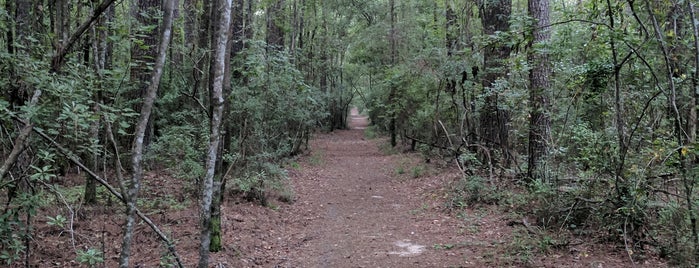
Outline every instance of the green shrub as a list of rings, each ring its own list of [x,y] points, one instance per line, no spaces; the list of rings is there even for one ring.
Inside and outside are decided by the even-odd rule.
[[[364,137],[367,139],[375,139],[379,137],[379,135],[376,126],[372,125],[364,129]]]
[[[447,208],[454,209],[479,204],[497,204],[502,197],[500,192],[491,185],[484,179],[476,174],[472,176],[464,176],[453,185],[451,191],[447,205]]]
[[[87,250],[78,250],[76,259],[79,263],[87,265],[89,267],[96,267],[98,263],[103,263],[104,261],[104,254],[99,250],[92,248],[91,248]]]

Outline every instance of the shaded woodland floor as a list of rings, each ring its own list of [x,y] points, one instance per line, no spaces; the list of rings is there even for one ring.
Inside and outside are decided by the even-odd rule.
[[[388,154],[380,149],[387,141],[380,139],[366,139],[364,135],[367,119],[353,110],[351,130],[316,135],[311,144],[311,151],[288,167],[289,176],[288,185],[294,192],[294,202],[286,203],[272,198],[268,207],[229,197],[223,207],[224,250],[213,254],[211,262],[216,267],[520,267],[634,267],[622,247],[597,241],[592,237],[567,237],[565,245],[537,248],[537,242],[543,239],[541,234],[533,234],[523,225],[511,224],[520,220],[503,208],[485,205],[461,210],[446,210],[444,204],[448,201],[451,185],[459,178],[458,171],[447,167],[439,168],[425,164],[418,155],[401,153]],[[106,253],[104,267],[116,267],[121,239],[122,207],[103,205],[79,208],[72,226],[73,235],[67,230],[48,225],[45,216],[35,217],[38,235],[34,238],[31,264],[39,267],[79,266],[74,249],[96,248]],[[177,242],[177,249],[187,267],[193,267],[197,260],[197,205],[191,192],[184,184],[173,184],[174,179],[163,174],[150,173],[146,179],[142,207],[156,223]],[[132,263],[135,267],[155,267],[172,262],[167,256],[165,249],[146,224],[139,224],[137,228]],[[638,267],[666,267],[661,260],[650,258],[634,264]],[[67,211],[57,202],[54,207],[43,208],[39,215],[52,215]],[[79,185],[83,180],[75,178],[63,180],[64,186]]]

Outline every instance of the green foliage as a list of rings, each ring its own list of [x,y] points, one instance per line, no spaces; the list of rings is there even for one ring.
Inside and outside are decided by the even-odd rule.
[[[324,163],[323,156],[323,152],[319,151],[313,151],[310,156],[309,159],[309,163],[314,166],[318,166],[323,164]]]
[[[26,231],[24,224],[18,217],[16,211],[9,210],[0,216],[0,249],[0,260],[7,265],[11,264],[20,259],[24,250],[23,240],[25,236],[29,235]]]
[[[398,162],[395,168],[395,173],[399,175],[408,174],[413,178],[418,178],[423,176],[428,171],[428,167],[422,163],[417,163],[410,157],[405,155],[401,155],[401,157]]]
[[[296,199],[296,193],[290,185],[284,185],[279,191],[279,193],[278,200],[285,203],[293,203]]]
[[[292,169],[297,170],[301,170],[302,168],[300,163],[296,162],[291,162],[289,165]]]
[[[666,257],[670,260],[672,265],[681,266],[693,262],[692,254],[693,246],[693,242],[690,236],[691,230],[690,221],[688,220],[690,216],[688,211],[680,204],[675,202],[671,202],[659,210],[659,218],[657,223],[657,235],[668,238],[662,241],[660,248],[660,252],[661,256]]]
[[[235,177],[232,181],[236,190],[244,194],[247,199],[251,201],[256,200],[260,202],[260,204],[265,206],[270,205],[267,198],[268,191],[276,191],[280,193],[280,199],[289,201],[293,200],[293,191],[283,182],[287,179],[287,175],[286,171],[276,164],[259,162],[260,164],[253,166],[248,166],[247,171]]]
[[[602,133],[593,131],[584,124],[578,124],[572,128],[569,145],[573,145],[565,149],[565,156],[569,158],[582,170],[590,170],[594,172],[607,173],[611,173],[614,168],[613,164],[616,145],[611,138]]]
[[[46,216],[47,220],[47,224],[50,226],[54,226],[60,228],[60,229],[64,229],[65,223],[66,225],[67,220],[65,217],[60,214],[59,214],[55,216],[57,217]]]
[[[433,247],[433,249],[438,250],[450,250],[454,248],[456,246],[453,244],[434,244]]]
[[[411,169],[411,174],[413,178],[419,178],[423,176],[427,171],[427,167],[426,166],[422,164],[420,164],[413,166]]]
[[[364,131],[364,137],[368,139],[376,139],[378,136],[378,134],[375,126],[368,126]]]
[[[146,159],[162,165],[168,171],[176,177],[193,184],[199,178],[203,176],[204,172],[203,162],[201,161],[201,157],[205,153],[208,137],[204,132],[205,128],[203,121],[200,126],[192,125],[171,125],[164,128],[161,135],[150,147],[146,156]]]
[[[502,197],[500,192],[480,176],[476,175],[471,176],[464,176],[453,184],[446,207],[450,209],[455,209],[466,208],[464,207],[480,204],[497,204]]]
[[[76,261],[89,267],[95,267],[99,264],[104,262],[104,254],[100,250],[92,248],[90,248],[86,250],[78,250],[77,253]]]
[[[531,235],[524,230],[519,229],[513,234],[513,238],[507,246],[507,255],[504,256],[505,259],[509,259],[513,264],[522,265],[526,265],[530,263],[536,253],[537,245],[536,241],[531,237]]]
[[[160,260],[159,267],[170,268],[177,267],[176,261],[174,257],[169,251],[164,251],[161,255]]]
[[[37,208],[43,204],[43,200],[37,195],[33,195],[27,192],[21,192],[9,202],[7,208],[0,217],[0,260],[9,265],[19,260],[23,255],[25,251],[25,240],[32,239],[33,228],[23,219],[34,217],[37,213]]]
[[[232,175],[235,188],[251,199],[257,199],[266,204],[266,191],[277,186],[286,175],[279,166],[283,158],[300,153],[303,149],[312,130],[328,114],[324,109],[327,97],[326,95],[304,81],[303,76],[290,61],[289,55],[285,52],[265,49],[264,43],[251,42],[248,50],[236,60],[240,63],[234,71],[239,72],[246,77],[246,81],[234,81],[233,90],[228,98],[231,102],[231,112],[225,117],[231,122],[230,127],[231,147],[226,157],[232,163],[238,167]]]

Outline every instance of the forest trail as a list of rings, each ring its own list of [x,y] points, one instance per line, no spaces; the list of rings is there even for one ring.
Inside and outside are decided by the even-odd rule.
[[[239,203],[224,207],[224,241],[231,241],[226,250],[214,255],[214,262],[227,267],[513,267],[526,266],[549,267],[629,267],[628,258],[612,245],[600,245],[572,241],[571,246],[559,251],[551,250],[544,254],[537,253],[537,236],[528,233],[524,227],[510,224],[517,217],[515,212],[486,205],[452,211],[445,210],[445,205],[452,197],[450,188],[459,178],[458,171],[451,168],[436,168],[423,163],[418,154],[386,153],[380,149],[388,142],[384,139],[365,139],[364,130],[369,122],[354,108],[351,114],[350,129],[326,133],[317,133],[311,143],[311,152],[300,159],[296,167],[289,168],[289,185],[294,191],[295,200],[291,205],[274,201],[273,209],[266,209],[254,204]],[[639,267],[660,267],[656,263]]]
[[[440,231],[434,227],[452,219],[446,215],[425,215],[430,206],[421,202],[415,186],[397,177],[395,157],[381,153],[375,141],[364,139],[364,130],[368,124],[367,118],[360,115],[355,107],[351,113],[350,130],[321,135],[315,139],[311,147],[323,164],[307,169],[304,175],[296,177],[295,186],[298,199],[295,204],[315,216],[304,228],[299,229],[293,224],[287,231],[306,241],[289,253],[289,261],[279,265],[291,267],[442,267],[450,263],[454,265],[464,264],[465,252],[455,252],[434,250],[432,245],[449,242],[431,231]]]
[[[293,189],[293,202],[285,202],[282,188],[270,192],[268,207],[246,200],[239,195],[229,195],[222,207],[223,250],[211,255],[211,267],[287,267],[291,268],[360,267],[631,267],[628,257],[617,244],[608,244],[572,237],[564,246],[556,247],[542,243],[560,241],[546,233],[532,234],[522,226],[510,223],[519,220],[525,212],[515,211],[511,207],[480,204],[448,211],[445,204],[463,201],[464,196],[455,196],[454,185],[460,181],[459,171],[454,168],[429,166],[415,153],[385,153],[386,139],[366,139],[363,134],[368,120],[353,109],[349,130],[317,134],[311,142],[310,153],[287,165],[288,178],[283,189]],[[186,267],[194,267],[198,258],[198,208],[196,202],[183,202],[190,194],[186,185],[174,183],[171,177],[150,173],[144,183],[144,209],[150,211],[154,221],[171,235]],[[86,208],[74,226],[76,230],[101,236],[79,238],[103,249],[105,253],[105,267],[116,267],[120,251],[122,217],[112,211],[118,207],[97,206]],[[69,251],[70,239],[44,219],[37,217],[37,241],[41,241],[41,247],[34,249],[35,267],[55,267],[76,266],[75,256]],[[145,225],[139,225],[135,233],[138,249],[132,256],[133,267],[158,267],[163,263],[173,263],[163,249],[162,242]],[[667,267],[662,262],[646,260],[635,267]],[[72,176],[65,186],[78,185],[85,180],[80,176]],[[47,207],[43,214],[54,215],[56,207]]]

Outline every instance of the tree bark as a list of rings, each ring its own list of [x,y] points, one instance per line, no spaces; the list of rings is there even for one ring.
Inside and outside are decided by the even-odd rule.
[[[136,38],[131,47],[131,54],[130,81],[133,86],[129,95],[129,99],[142,99],[146,97],[149,84],[152,73],[151,69],[155,62],[153,55],[157,54],[158,35],[160,26],[158,24],[158,13],[161,8],[161,0],[132,0],[130,13],[132,18],[136,21],[132,26],[135,32],[133,34]],[[154,118],[149,118],[143,142],[146,147],[149,145],[152,139],[154,126],[153,127]],[[141,110],[140,103],[136,102],[132,108],[135,112]]]
[[[694,211],[693,191],[696,185],[694,176],[688,174],[693,165],[682,152],[687,145],[688,137],[686,130],[682,127],[682,115],[678,106],[677,86],[674,79],[676,70],[673,67],[674,62],[671,54],[671,48],[667,42],[665,33],[661,28],[649,0],[645,0],[645,5],[653,26],[655,37],[664,60],[665,76],[667,80],[669,92],[668,105],[671,107],[674,118],[674,124],[675,128],[674,133],[677,144],[681,149],[676,151],[678,159],[681,161],[680,169],[682,174],[682,180],[684,188],[684,195],[690,221],[690,230],[694,247],[694,258],[699,257],[699,235],[697,215]]]
[[[198,28],[197,21],[198,23],[197,12],[197,8],[196,10],[198,0],[184,0],[183,6],[184,18],[184,38],[185,48],[195,52]]]
[[[694,1],[687,1],[688,11],[690,14],[692,29],[693,43],[693,52],[694,70],[692,76],[692,87],[693,91],[691,95],[694,102],[691,107],[690,116],[688,120],[692,126],[687,130],[689,133],[689,138],[688,142],[693,145],[696,141],[697,107],[697,96],[699,88],[699,30],[697,26],[698,21],[695,12]],[[692,231],[692,240],[695,246],[694,251],[695,262],[699,257],[699,234],[697,231],[697,225],[696,212],[694,212],[691,198],[692,190],[686,188],[689,186],[694,187],[694,183],[685,182],[685,186],[686,196],[691,197],[687,199],[688,211],[690,211],[690,220]],[[696,162],[691,164],[696,165]]]
[[[267,26],[266,43],[267,41],[268,48],[273,48],[277,50],[284,50],[284,41],[285,37],[284,30],[284,24],[286,23],[286,19],[285,0],[276,0],[267,7],[267,16],[266,20]]]
[[[128,268],[135,221],[134,217],[137,211],[136,206],[143,171],[142,164],[144,141],[149,121],[162,75],[169,44],[171,39],[172,26],[173,22],[174,2],[177,0],[166,0],[164,3],[164,15],[161,29],[160,42],[157,52],[157,56],[150,81],[146,91],[144,100],[142,104],[139,119],[136,126],[135,136],[132,145],[131,152],[132,156],[131,160],[132,172],[131,181],[126,193],[122,193],[126,202],[126,210],[127,218],[124,227],[124,233],[119,263],[119,268]]]
[[[529,0],[528,3],[529,14],[536,22],[532,31],[533,39],[529,42],[528,63],[532,68],[529,73],[530,86],[529,90],[530,106],[530,112],[528,160],[528,178],[533,179],[539,178],[545,179],[544,171],[542,166],[545,162],[548,154],[548,143],[550,139],[550,128],[549,101],[546,91],[550,86],[549,77],[551,74],[551,70],[546,49],[539,49],[533,46],[542,45],[550,39],[550,33],[547,26],[550,24],[549,15],[549,0]]]
[[[690,1],[687,1],[688,10],[690,17],[692,28],[692,46],[693,44],[692,50],[694,67],[694,71],[692,73],[692,92],[690,93],[694,102],[691,106],[690,115],[688,124],[692,124],[692,126],[688,126],[689,138],[689,142],[692,143],[696,142],[697,130],[697,109],[699,106],[698,99],[699,89],[699,30],[697,26],[697,18],[696,18],[694,2]]]
[[[92,61],[91,65],[97,77],[102,77],[102,72],[108,67],[110,67],[112,42],[107,41],[109,33],[109,24],[112,20],[114,15],[113,8],[110,6],[104,11],[105,15],[100,17],[97,22],[91,28],[92,42],[91,40]],[[97,182],[86,173],[85,179],[84,204],[97,204]],[[100,140],[101,118],[91,123],[90,130],[91,142],[94,142],[93,146],[99,146]],[[92,113],[99,114],[102,101],[102,92],[101,83],[97,83],[96,91],[93,95]],[[95,150],[87,156],[90,160],[89,165],[91,169],[98,170],[100,154],[99,150]]]
[[[484,107],[482,109],[480,121],[480,136],[483,142],[490,148],[494,148],[499,147],[505,160],[505,166],[509,166],[509,125],[509,111],[499,106],[499,92],[497,86],[497,80],[503,78],[507,73],[507,67],[506,62],[511,51],[510,47],[497,40],[495,40],[484,48],[483,54],[484,60],[483,64],[484,68],[484,74],[481,82],[486,95]],[[493,36],[498,32],[505,32],[509,30],[509,21],[512,4],[511,0],[494,0],[492,1],[484,1],[480,7],[481,19],[484,35]]]
[[[216,6],[215,10],[220,13],[215,14],[218,19],[217,31],[213,37],[214,54],[210,66],[213,75],[210,79],[211,104],[210,133],[210,139],[205,166],[206,172],[202,183],[200,211],[201,214],[199,259],[198,268],[208,268],[211,237],[211,211],[212,201],[214,194],[214,179],[219,146],[221,138],[220,131],[222,120],[224,105],[223,89],[224,85],[225,67],[226,57],[231,55],[227,53],[232,0],[220,0]]]
[[[392,147],[395,147],[397,144],[397,124],[396,126],[397,109],[398,109],[396,101],[397,97],[397,89],[393,82],[390,86],[388,98],[389,112],[389,126],[390,142]],[[397,42],[396,23],[397,17],[395,0],[389,0],[390,12],[390,32],[389,36],[390,48],[390,60],[392,66],[397,64]]]
[[[238,80],[244,75],[237,70],[233,76],[230,60],[243,50],[242,29],[243,25],[242,8],[242,1],[234,0],[231,7],[231,16],[230,27],[228,33],[225,58],[224,61],[224,76],[222,93],[224,100],[222,121],[221,123],[223,131],[220,148],[218,151],[218,159],[215,170],[214,183],[214,193],[211,208],[211,235],[210,252],[219,252],[222,248],[222,241],[221,220],[222,216],[221,205],[224,199],[226,182],[226,176],[225,172],[231,168],[233,162],[224,158],[224,155],[231,152],[233,141],[233,123],[227,115],[230,115],[231,104],[228,98],[232,89],[231,80],[232,76]]]

